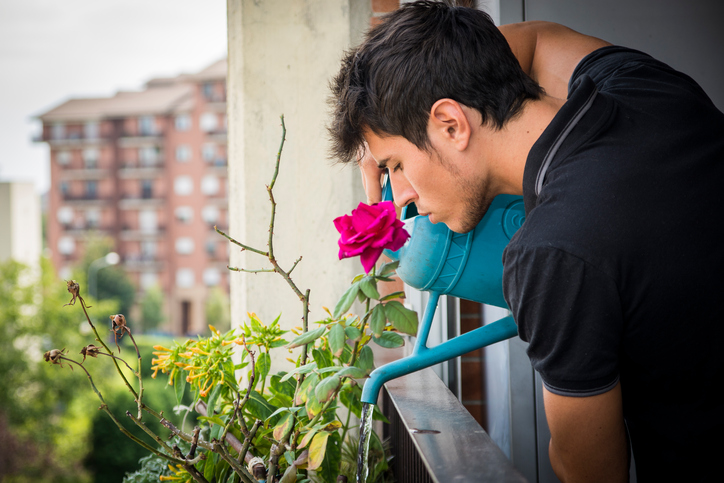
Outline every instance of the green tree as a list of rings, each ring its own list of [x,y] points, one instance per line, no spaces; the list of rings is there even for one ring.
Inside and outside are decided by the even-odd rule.
[[[140,303],[141,321],[142,329],[145,333],[151,331],[157,328],[165,319],[163,310],[164,300],[164,293],[158,285],[154,285],[146,291],[143,298]]]
[[[205,305],[205,316],[207,324],[211,324],[220,330],[226,330],[230,328],[230,304],[228,296],[218,287],[213,287],[208,293]]]
[[[81,465],[88,448],[88,437],[91,427],[91,415],[98,404],[79,390],[79,374],[67,370],[59,371],[43,361],[43,353],[53,348],[82,347],[84,338],[78,329],[83,321],[75,311],[63,306],[72,299],[62,282],[57,279],[49,262],[42,259],[40,277],[35,279],[28,268],[14,261],[0,263],[0,480],[4,483],[45,482],[89,482],[89,474]],[[113,301],[100,304],[92,310],[101,309],[111,313],[118,308]]]
[[[118,301],[118,313],[129,314],[135,301],[136,288],[124,270],[118,266],[109,266],[97,271],[96,275],[95,294],[96,298],[100,300],[114,299]],[[79,272],[75,279],[87,281],[90,266],[93,261],[103,257],[115,249],[112,239],[108,237],[91,236],[86,241],[86,246],[84,254],[77,268]],[[84,292],[89,293],[90,288]],[[81,285],[87,286],[87,282]]]

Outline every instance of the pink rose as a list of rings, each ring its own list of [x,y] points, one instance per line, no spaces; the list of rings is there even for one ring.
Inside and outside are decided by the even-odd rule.
[[[402,247],[409,236],[408,232],[403,228],[404,224],[396,218],[395,208],[391,201],[386,201],[369,206],[361,202],[351,215],[344,215],[335,219],[334,223],[341,236],[338,243],[340,248],[339,259],[347,258],[360,255],[362,265],[366,273],[370,272],[384,249],[397,250]]]

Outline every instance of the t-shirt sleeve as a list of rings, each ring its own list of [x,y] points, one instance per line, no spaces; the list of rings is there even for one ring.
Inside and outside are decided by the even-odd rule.
[[[635,98],[645,97],[651,92],[668,92],[672,95],[682,96],[686,91],[695,96],[706,96],[702,89],[693,79],[645,53],[632,49],[620,46],[607,46],[596,50],[584,57],[575,68],[569,83],[569,92],[581,76],[588,76],[594,81],[599,91],[615,95],[628,96]]]
[[[556,394],[571,396],[591,396],[611,390],[618,381],[618,357],[623,326],[620,301],[616,285],[609,276],[577,257],[558,249],[547,247],[519,247],[509,246],[504,253],[504,294],[518,325],[520,338],[529,343],[527,352],[535,370],[539,372],[548,390]]]

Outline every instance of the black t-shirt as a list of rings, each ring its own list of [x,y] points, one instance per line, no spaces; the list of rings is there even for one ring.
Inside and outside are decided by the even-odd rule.
[[[643,53],[619,47],[605,47],[585,57],[573,72],[567,101],[529,153],[524,175],[525,222],[504,252],[504,294],[518,324],[521,338],[529,343],[528,355],[550,391],[565,396],[590,396],[610,390],[620,380],[625,414],[640,481],[697,481],[712,471],[724,448],[724,405],[720,387],[724,384],[724,262],[724,216],[718,206],[724,190],[724,117],[692,79]]]

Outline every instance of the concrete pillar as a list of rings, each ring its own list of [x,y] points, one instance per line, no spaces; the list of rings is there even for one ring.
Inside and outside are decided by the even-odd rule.
[[[352,210],[364,196],[356,167],[335,166],[327,157],[328,82],[338,70],[344,50],[356,43],[368,25],[371,13],[369,0],[228,0],[229,67],[227,84],[228,94],[230,235],[247,245],[266,250],[270,217],[270,205],[265,187],[271,180],[281,137],[280,115],[284,113],[287,132],[280,170],[274,191],[277,207],[274,251],[283,268],[290,269],[298,257],[304,257],[291,276],[301,290],[311,289],[310,323],[324,318],[323,305],[332,309],[355,275],[362,271],[358,259],[338,261],[337,233],[331,220]],[[281,313],[281,326],[286,329],[301,325],[302,305],[278,274],[231,273],[232,328],[247,320],[247,312],[256,312],[267,325]],[[268,261],[259,255],[231,246],[230,266],[251,269],[269,268]],[[273,360],[273,371],[280,369],[279,360]]]

